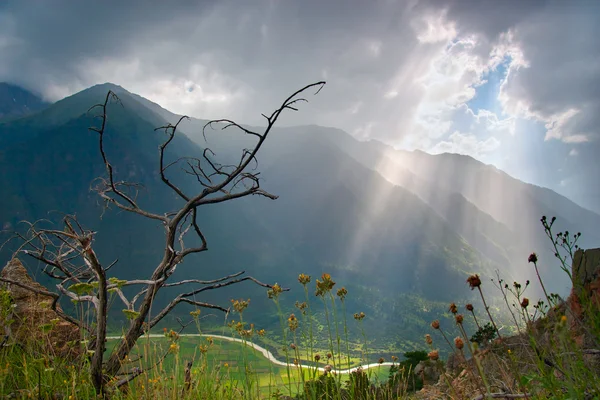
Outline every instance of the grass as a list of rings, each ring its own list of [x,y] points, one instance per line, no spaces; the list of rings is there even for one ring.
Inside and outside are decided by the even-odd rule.
[[[110,394],[113,399],[261,399],[274,398],[325,399],[366,399],[437,398],[468,399],[502,398],[505,394],[517,398],[600,399],[600,349],[600,316],[598,300],[571,275],[570,268],[579,235],[552,232],[553,223],[543,218],[544,231],[552,241],[561,267],[572,280],[577,301],[564,302],[556,295],[546,292],[542,282],[506,283],[499,277],[494,286],[500,290],[502,300],[488,307],[489,288],[475,273],[467,279],[468,286],[480,296],[482,307],[471,304],[450,304],[445,318],[433,321],[422,345],[427,351],[407,353],[402,361],[392,356],[376,359],[385,350],[372,348],[364,330],[365,314],[359,311],[349,319],[345,301],[348,291],[337,286],[328,273],[315,280],[302,273],[298,279],[304,290],[304,298],[297,302],[293,310],[283,311],[280,301],[283,292],[277,284],[267,292],[279,315],[280,332],[273,336],[243,319],[250,300],[232,300],[233,315],[220,334],[235,338],[240,342],[204,336],[185,336],[166,328],[160,337],[142,336],[123,364],[124,374],[108,382],[109,387],[120,386]],[[84,399],[96,397],[90,381],[87,357],[64,358],[51,350],[53,323],[44,325],[26,344],[8,340],[0,350],[0,392],[3,397]],[[0,292],[0,318],[3,326],[11,326],[12,301],[6,289]],[[272,351],[280,361],[286,361],[287,365],[276,365],[248,344],[251,340]],[[510,329],[499,329],[498,304],[504,304],[512,322]],[[545,297],[537,302],[530,301],[527,293],[534,284],[539,284]],[[335,374],[334,370],[363,365],[375,361],[376,368],[359,369],[351,374]],[[203,333],[200,309],[189,313],[198,333]],[[412,373],[419,362],[424,362],[429,375],[438,371],[439,378]],[[444,347],[453,360],[444,365],[440,356]],[[533,253],[528,260],[537,271],[537,256]],[[128,376],[136,376],[125,385],[115,384]],[[313,314],[314,304],[320,304],[325,311]],[[418,393],[424,379],[429,385]],[[114,341],[108,341],[107,352],[111,351]],[[332,370],[328,373],[314,367]]]

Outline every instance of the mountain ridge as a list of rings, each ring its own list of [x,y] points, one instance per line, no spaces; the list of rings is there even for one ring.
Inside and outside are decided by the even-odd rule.
[[[470,202],[460,191],[441,189],[438,181],[408,169],[404,176],[412,183],[406,187],[392,183],[382,172],[382,160],[390,163],[391,172],[402,169],[392,157],[353,138],[341,130],[312,126],[275,128],[257,157],[264,188],[281,197],[276,201],[247,199],[202,209],[198,220],[206,231],[210,250],[198,259],[208,279],[245,269],[260,279],[292,284],[300,272],[317,276],[324,272],[334,273],[357,297],[348,303],[349,308],[361,308],[368,299],[367,311],[390,322],[390,329],[412,335],[424,326],[396,326],[402,309],[397,302],[404,296],[421,296],[433,305],[464,297],[464,281],[469,273],[480,272],[489,278],[497,268],[507,280],[520,274],[529,249],[516,246],[512,231]],[[181,201],[163,186],[157,171],[157,147],[164,139],[163,132],[153,130],[177,115],[114,84],[98,85],[53,104],[42,112],[14,121],[0,121],[0,167],[6,172],[0,181],[8,194],[0,198],[0,223],[14,229],[17,220],[46,218],[50,208],[77,214],[99,232],[97,246],[107,261],[119,257],[126,270],[118,265],[112,270],[120,278],[138,277],[160,258],[161,241],[160,226],[147,221],[138,222],[134,216],[104,210],[89,189],[92,179],[103,174],[95,135],[88,130],[93,116],[88,109],[104,99],[108,90],[114,90],[124,105],[110,104],[107,135],[107,153],[118,176],[141,182],[146,187],[139,197],[141,204],[159,213],[175,210]],[[193,119],[183,123],[168,156],[171,161],[185,155],[199,157],[204,147],[214,148],[219,161],[238,161],[241,149],[251,145],[253,137],[228,131],[207,132],[207,142],[200,132],[206,121]],[[183,173],[172,178],[185,190],[199,190],[196,183]],[[258,309],[268,309],[269,302],[261,291],[248,288]],[[183,278],[196,276],[195,262],[190,260],[178,268]],[[209,299],[224,302],[239,293],[227,290]],[[267,325],[277,320],[272,314],[252,316]],[[373,332],[373,336],[383,341],[382,333]],[[398,298],[385,299],[395,292]],[[44,170],[43,181],[37,178]],[[6,246],[2,258],[8,257]]]

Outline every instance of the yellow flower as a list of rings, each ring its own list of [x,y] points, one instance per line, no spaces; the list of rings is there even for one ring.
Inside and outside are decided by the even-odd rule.
[[[298,328],[298,321],[294,314],[291,314],[288,319],[289,330],[294,331]]]
[[[224,367],[227,368],[229,368],[229,364],[226,362],[225,364],[224,362]]]
[[[178,349],[178,345],[175,343],[171,343],[171,345],[169,347],[169,351],[172,352],[176,352]]]
[[[564,323],[566,323],[567,319],[567,318],[564,314],[561,318],[561,322]]]
[[[275,283],[272,287],[272,289],[269,289],[267,292],[268,298],[271,299],[277,299],[282,292],[283,290],[279,284]]]

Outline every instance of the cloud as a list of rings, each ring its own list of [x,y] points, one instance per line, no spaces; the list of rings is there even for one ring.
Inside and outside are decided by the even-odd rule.
[[[0,79],[15,82],[55,100],[97,83],[113,81],[176,112],[204,118],[230,117],[249,123],[262,123],[260,114],[275,108],[285,95],[305,84],[327,78],[327,88],[299,112],[286,114],[283,124],[317,123],[341,128],[365,138],[375,138],[397,146],[427,150],[439,147],[441,142],[457,144],[447,136],[456,130],[466,137],[482,138],[524,134],[516,129],[518,119],[537,121],[546,128],[546,139],[578,143],[597,139],[600,124],[599,69],[599,28],[595,21],[599,2],[460,0],[411,0],[277,1],[267,0],[250,3],[230,0],[214,1],[186,1],[175,4],[159,1],[97,2],[92,5],[60,0],[50,3],[9,0],[0,5]],[[490,105],[469,114],[467,104],[501,63],[507,65],[507,73],[497,98],[503,115]]]
[[[465,155],[469,155],[475,158],[482,158],[482,156],[495,150],[500,146],[500,141],[496,138],[492,136],[484,140],[480,140],[474,135],[461,133],[456,131],[449,136],[449,140],[438,142],[431,150],[432,154],[447,153],[456,153]]]

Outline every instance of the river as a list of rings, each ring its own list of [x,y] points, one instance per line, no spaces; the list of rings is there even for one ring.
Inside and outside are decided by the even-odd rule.
[[[311,365],[299,364],[298,366],[292,363],[288,363],[276,359],[274,355],[268,350],[261,346],[249,341],[245,341],[239,338],[234,338],[222,335],[200,334],[195,334],[191,333],[189,334],[180,334],[181,337],[211,337],[215,339],[227,340],[234,342],[244,343],[248,346],[258,351],[266,358],[274,364],[285,367],[289,366],[294,368],[299,366],[303,368],[314,369],[315,367]],[[333,369],[330,371],[342,374],[346,374],[354,372],[359,368],[366,369],[382,366],[391,366],[395,363],[387,362],[382,363],[373,363],[342,370]],[[164,338],[164,334],[149,334],[150,338]],[[108,336],[107,340],[117,340],[121,338],[120,336]],[[318,367],[319,371],[325,372],[325,367]],[[148,335],[143,336],[148,338]]]

